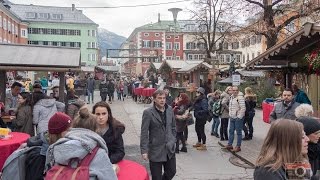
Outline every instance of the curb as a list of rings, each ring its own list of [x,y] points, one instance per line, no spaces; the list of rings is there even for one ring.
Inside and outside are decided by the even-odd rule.
[[[238,158],[243,161],[249,165],[253,167],[255,167],[255,165],[245,158],[236,153],[235,153],[230,150],[228,150],[228,151]],[[225,148],[225,146],[226,145],[222,144],[219,140],[218,143],[221,147]]]

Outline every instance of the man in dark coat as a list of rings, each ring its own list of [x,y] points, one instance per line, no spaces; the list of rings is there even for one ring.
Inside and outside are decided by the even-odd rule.
[[[143,112],[141,130],[140,146],[143,159],[145,160],[149,160],[150,164],[151,175],[153,180],[171,180],[176,173],[176,160],[175,156],[176,140],[176,127],[173,110],[170,106],[166,105],[166,96],[164,90],[158,90],[153,93],[154,105]],[[162,173],[162,167],[164,167],[164,173]]]

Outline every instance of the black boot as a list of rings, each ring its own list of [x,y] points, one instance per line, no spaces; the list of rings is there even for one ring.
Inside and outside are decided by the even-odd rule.
[[[186,146],[183,146],[180,151],[183,152],[187,152],[187,150]]]
[[[177,153],[179,153],[179,149],[177,147],[175,150],[175,153],[179,154]]]

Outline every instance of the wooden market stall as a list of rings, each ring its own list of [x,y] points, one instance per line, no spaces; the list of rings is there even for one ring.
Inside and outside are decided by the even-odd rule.
[[[110,78],[114,78],[120,74],[120,67],[118,66],[96,66],[95,69],[95,75],[96,79],[102,80],[100,79],[104,78],[104,74],[105,75]]]
[[[310,23],[306,23],[303,28],[292,35],[286,39],[272,47],[246,64],[246,68],[250,70],[255,69],[264,69],[277,71],[277,79],[283,87],[291,87],[292,83],[296,84],[307,93],[311,101],[315,111],[320,111],[320,67],[312,64],[314,62],[319,63],[320,59],[315,58],[310,60],[310,56],[319,57],[320,43],[320,26]]]
[[[65,72],[76,71],[80,71],[80,49],[78,48],[53,47],[43,46],[26,45],[10,44],[0,44],[0,92],[2,93],[1,100],[3,102],[5,101],[6,83],[6,71],[44,71],[59,72],[60,79],[65,79]],[[61,80],[60,83],[60,92],[64,92],[65,81]],[[62,102],[64,99],[64,93],[61,93],[59,98]]]

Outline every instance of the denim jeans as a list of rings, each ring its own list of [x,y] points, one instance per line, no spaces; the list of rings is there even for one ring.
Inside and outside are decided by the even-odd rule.
[[[92,104],[94,101],[94,91],[87,90],[88,92],[88,101],[90,104],[90,96],[91,98],[92,102],[91,100]]]
[[[220,117],[213,116],[213,120],[212,118],[213,121],[211,133],[215,133],[218,134],[218,129],[220,122]]]
[[[243,123],[243,119],[235,118],[230,118],[229,131],[229,136],[228,145],[232,145],[234,140],[234,131],[236,131],[237,135],[237,146],[239,147],[241,146],[242,136]]]

